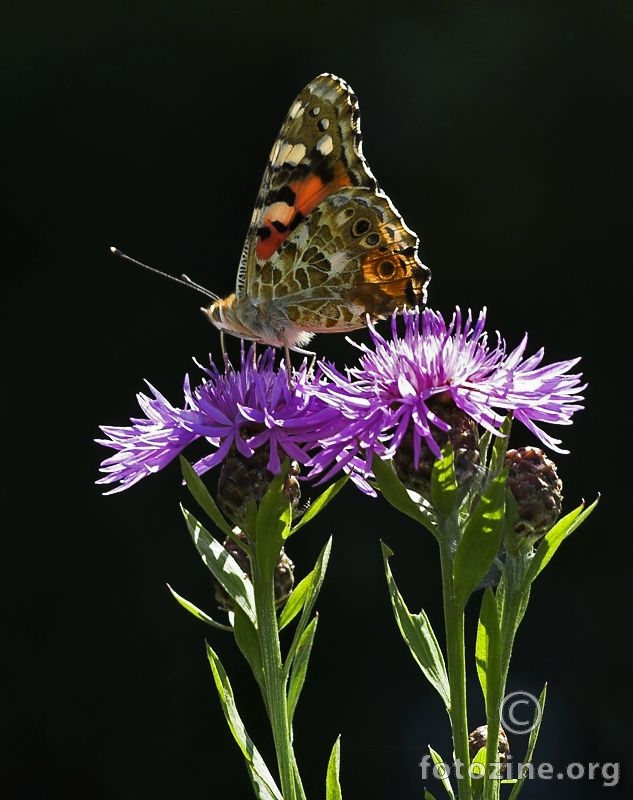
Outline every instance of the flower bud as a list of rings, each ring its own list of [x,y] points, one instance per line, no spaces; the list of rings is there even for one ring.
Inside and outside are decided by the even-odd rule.
[[[294,564],[282,549],[274,574],[274,585],[275,601],[278,608],[285,603],[292,591],[294,583]],[[223,544],[224,548],[232,556],[247,578],[251,578],[251,566],[249,558],[244,550],[232,539],[227,537]],[[233,609],[234,604],[232,599],[218,581],[213,578],[214,594],[220,608],[228,611]],[[246,534],[236,527],[234,532],[238,539],[250,546],[250,542]]]
[[[448,441],[453,449],[456,479],[460,486],[467,484],[473,477],[480,465],[479,436],[476,422],[457,407],[447,392],[430,398],[427,404],[428,410],[450,425],[450,430],[445,432],[435,428],[433,436],[441,450]],[[410,428],[405,434],[393,458],[394,467],[399,478],[409,488],[429,500],[430,494],[431,476],[436,457],[425,442],[421,441],[419,466],[416,470],[413,443],[413,438]]]
[[[248,459],[232,447],[223,462],[218,480],[217,495],[217,502],[220,509],[231,522],[239,526],[244,522],[249,504],[252,500],[258,505],[266,493],[274,477],[267,467],[270,454],[268,447],[263,446]],[[285,479],[284,491],[294,511],[298,506],[301,498],[300,484],[297,479],[300,469],[297,461],[292,461]]]
[[[488,725],[481,725],[470,733],[468,738],[470,759],[473,760],[479,751],[487,746],[488,738]],[[508,740],[505,732],[501,726],[499,730],[498,754],[499,762],[503,770],[506,766],[510,750]]]
[[[517,449],[507,451],[506,464],[509,468],[508,486],[517,503],[518,519],[514,526],[515,533],[518,539],[534,542],[544,536],[553,526],[560,516],[562,505],[562,482],[558,476],[555,465],[539,447],[522,447]]]

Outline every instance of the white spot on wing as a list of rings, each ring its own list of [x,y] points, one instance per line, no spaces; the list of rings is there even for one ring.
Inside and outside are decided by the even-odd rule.
[[[279,166],[287,162],[287,157],[291,151],[293,147],[291,143],[279,141],[278,144],[278,150],[275,158],[270,160],[275,166]]]
[[[269,158],[270,163],[277,164],[277,161],[279,154],[281,144],[281,140],[277,139],[274,144],[271,150]]]
[[[295,166],[302,161],[306,154],[306,147],[303,143],[298,143],[293,146],[285,157],[282,163],[288,164],[291,166]]]
[[[326,134],[317,142],[316,147],[317,151],[322,155],[325,156],[329,155],[333,150],[333,140],[331,135]]]
[[[289,112],[289,116],[291,119],[295,119],[303,114],[304,109],[303,109],[301,101],[296,101],[291,107]]]

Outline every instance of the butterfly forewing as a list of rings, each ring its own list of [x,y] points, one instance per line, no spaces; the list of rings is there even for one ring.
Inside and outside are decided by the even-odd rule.
[[[342,79],[323,73],[305,87],[292,104],[271,151],[258,196],[247,238],[249,244],[247,257],[242,260],[237,285],[238,298],[247,291],[249,272],[256,269],[256,263],[265,262],[277,249],[281,243],[315,207],[333,193],[346,186],[365,186],[373,190],[377,188],[376,181],[362,155],[358,101],[350,88]]]

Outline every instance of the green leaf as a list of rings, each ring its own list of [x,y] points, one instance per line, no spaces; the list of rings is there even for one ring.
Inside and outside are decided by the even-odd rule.
[[[429,791],[426,788],[424,791],[424,800],[436,800],[435,796]]]
[[[492,479],[466,524],[463,535],[456,551],[454,565],[454,596],[460,606],[464,607],[472,591],[477,587],[492,565],[501,545],[505,505],[505,488],[507,476],[504,472]]]
[[[391,603],[399,629],[415,660],[426,677],[439,693],[447,709],[450,709],[450,688],[444,659],[438,642],[426,613],[422,609],[418,615],[411,614],[398,590],[388,562],[393,553],[388,546],[381,542],[384,565]]]
[[[454,793],[450,782],[447,768],[447,764],[437,752],[429,745],[428,748],[434,764],[438,768],[437,770],[438,776],[451,800],[455,800]]]
[[[473,797],[476,798],[481,797],[484,787],[484,777],[486,773],[486,748],[482,747],[477,752],[475,756],[471,761],[471,764],[469,768],[472,782]]]
[[[320,513],[339,492],[348,480],[349,476],[345,475],[337,481],[329,486],[326,490],[313,501],[303,514],[298,522],[292,528],[289,535],[296,533],[296,532]]]
[[[228,625],[217,622],[204,612],[199,609],[192,603],[180,595],[167,583],[167,587],[178,603],[190,613],[198,619],[218,629],[231,632],[232,628]]]
[[[443,457],[435,461],[433,468],[431,480],[431,502],[434,508],[443,516],[447,516],[454,509],[457,496],[457,491],[458,487],[456,479],[454,463],[454,454],[452,449],[448,445],[444,450],[446,453]]]
[[[186,523],[195,545],[203,561],[216,579],[222,586],[233,600],[246,614],[254,625],[256,625],[256,617],[253,587],[251,582],[230,554],[186,509],[182,508]]]
[[[259,504],[256,523],[256,556],[259,567],[265,580],[271,577],[277,564],[283,546],[283,542],[289,533],[292,519],[291,505],[284,493],[285,472],[283,467],[280,475],[275,476],[266,493]]]
[[[528,744],[525,756],[521,763],[525,765],[531,764],[542,721],[547,692],[547,683],[544,688],[539,698],[537,706],[535,710],[534,726],[529,735]],[[522,788],[527,776],[519,778],[515,784],[508,800],[516,800]]]
[[[410,517],[430,531],[435,538],[439,536],[435,520],[431,514],[418,503],[414,501],[404,485],[397,476],[392,463],[383,460],[374,455],[372,467],[378,487],[385,498],[392,506],[402,513]]]
[[[306,600],[309,595],[314,575],[314,570],[302,579],[292,591],[280,615],[277,629],[281,630],[289,624],[302,609]]]
[[[233,628],[236,642],[240,650],[246,659],[257,682],[260,688],[264,689],[264,683],[262,659],[259,638],[255,627],[247,615],[241,610],[239,606],[236,606],[233,613]]]
[[[234,536],[231,526],[224,518],[210,493],[201,479],[194,470],[190,463],[184,457],[180,456],[180,464],[184,480],[190,492],[196,501],[212,520],[219,529],[228,536],[233,538]]]
[[[589,506],[584,509],[584,504],[578,507],[557,522],[541,541],[536,550],[524,579],[527,585],[531,584],[547,565],[561,544],[573,531],[577,529],[592,512],[599,501],[599,497]]]
[[[315,616],[306,628],[299,641],[293,662],[290,674],[288,693],[288,719],[292,722],[298,700],[304,684],[310,655],[316,631],[318,621],[318,617]]]
[[[490,682],[494,685],[498,676],[500,665],[498,661],[499,657],[499,644],[500,628],[496,600],[491,587],[487,587],[483,594],[476,638],[476,668],[483,695],[486,702],[486,710],[488,710],[488,677],[492,678]]]
[[[505,460],[512,424],[512,415],[508,414],[499,429],[500,435],[493,436],[492,441],[492,450],[488,462],[488,469],[492,477],[494,478],[501,474],[505,467]]]
[[[321,588],[326,572],[332,545],[331,536],[320,553],[314,568],[307,578],[309,579],[306,584],[305,595],[302,604],[301,617],[285,660],[284,669],[286,675],[288,675],[302,636],[308,624],[311,613]]]
[[[251,779],[259,800],[283,800],[282,795],[264,761],[246,731],[241,718],[237,710],[231,685],[219,658],[212,648],[207,644],[207,654],[224,714],[232,734],[244,756]]]
[[[331,753],[328,763],[326,778],[326,800],[342,800],[342,793],[339,780],[340,764],[340,735],[336,740]]]

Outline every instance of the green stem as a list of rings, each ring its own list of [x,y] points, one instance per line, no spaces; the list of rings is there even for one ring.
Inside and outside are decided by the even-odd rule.
[[[503,599],[501,605],[501,611],[499,637],[499,668],[491,672],[488,678],[497,677],[498,686],[488,684],[488,739],[486,753],[487,766],[498,761],[498,740],[500,721],[500,705],[505,695],[512,651],[516,634],[525,612],[529,598],[529,588],[524,590],[522,583],[527,567],[526,554],[508,554],[504,569]],[[500,781],[489,781],[488,768],[484,781],[483,800],[497,800],[500,795]]]
[[[266,697],[266,703],[274,741],[282,793],[284,800],[297,800],[297,785],[301,786],[292,746],[287,703],[286,687],[279,641],[279,632],[275,604],[273,575],[265,575],[260,572],[255,561],[253,565],[253,578],[259,638],[262,658],[262,665]],[[299,797],[304,794],[302,788]]]
[[[451,707],[449,712],[452,730],[455,759],[461,763],[461,777],[457,777],[459,800],[472,800],[472,789],[469,768],[470,759],[469,755],[466,682],[464,622],[464,610],[455,600],[453,592],[453,557],[449,537],[444,536],[440,547],[441,559],[448,676],[450,688]]]

